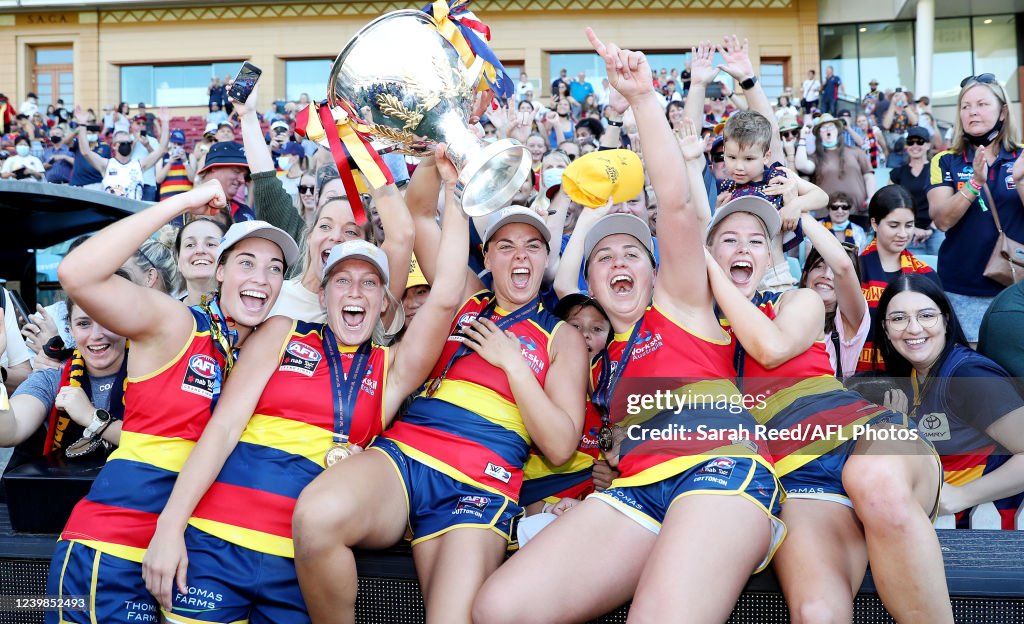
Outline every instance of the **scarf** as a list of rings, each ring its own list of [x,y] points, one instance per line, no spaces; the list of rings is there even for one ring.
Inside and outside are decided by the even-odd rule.
[[[210,334],[215,346],[224,358],[223,374],[226,379],[234,364],[237,353],[238,331],[230,328],[228,320],[219,307],[219,296],[208,297],[204,295],[199,307],[210,321]]]
[[[856,243],[854,236],[854,231],[851,223],[848,219],[846,223],[845,228],[842,230],[843,234],[842,242]],[[838,231],[833,228],[834,224],[829,220],[827,219],[821,222],[826,229],[835,234]]]
[[[900,262],[900,271],[905,274],[914,273],[932,273],[932,268],[915,257],[907,250],[905,249],[900,252],[899,258]],[[864,250],[861,255],[865,256],[878,251],[877,244],[877,239],[874,239]]]

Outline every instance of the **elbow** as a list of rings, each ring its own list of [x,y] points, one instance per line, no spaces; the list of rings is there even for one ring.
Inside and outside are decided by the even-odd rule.
[[[76,262],[76,259],[72,253],[60,262],[57,271],[57,275],[62,288],[69,294],[74,296],[84,288],[86,284],[87,264],[80,261]]]
[[[767,369],[772,370],[777,368],[789,360],[792,356],[788,351],[773,345],[760,345],[756,353],[750,353],[760,365]]]
[[[543,451],[545,456],[553,465],[560,466],[569,462],[572,458],[578,446],[578,440],[564,435],[565,441],[559,440],[557,444],[553,445],[548,445]]]

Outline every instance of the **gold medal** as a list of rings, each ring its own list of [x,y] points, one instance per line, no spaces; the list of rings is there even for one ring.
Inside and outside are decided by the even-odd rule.
[[[324,459],[325,468],[329,468],[342,460],[346,459],[354,454],[347,444],[343,444],[337,442],[329,448],[325,454]]]

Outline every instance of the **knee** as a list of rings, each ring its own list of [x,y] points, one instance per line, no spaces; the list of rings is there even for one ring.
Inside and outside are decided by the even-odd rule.
[[[477,594],[472,607],[472,623],[477,624],[517,624],[528,620],[523,613],[519,612],[520,604],[516,601],[512,600],[509,592],[503,591],[496,583],[486,582]]]
[[[846,609],[835,602],[826,600],[820,597],[815,597],[795,605],[790,605],[791,621],[795,624],[828,624],[844,622],[850,622],[853,616],[852,609]]]
[[[351,509],[352,505],[347,501],[322,489],[307,489],[299,496],[292,518],[293,537],[297,555],[300,550],[317,550],[336,547],[340,545],[349,545],[345,528],[348,524],[347,520],[352,517],[355,510]]]
[[[909,529],[915,518],[923,512],[914,497],[910,477],[900,458],[891,456],[854,456],[848,461],[843,473],[843,484],[854,506],[854,510],[867,531],[883,528],[888,531],[899,532]]]

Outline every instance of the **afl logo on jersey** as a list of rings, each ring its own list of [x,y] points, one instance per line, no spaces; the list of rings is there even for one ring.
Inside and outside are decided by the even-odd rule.
[[[312,376],[323,356],[314,348],[304,343],[296,341],[291,341],[286,348],[279,369],[280,371],[297,373],[308,377]]]
[[[214,358],[205,354],[196,354],[189,359],[187,369],[181,387],[183,391],[212,399],[219,388],[220,382],[220,366]]]

